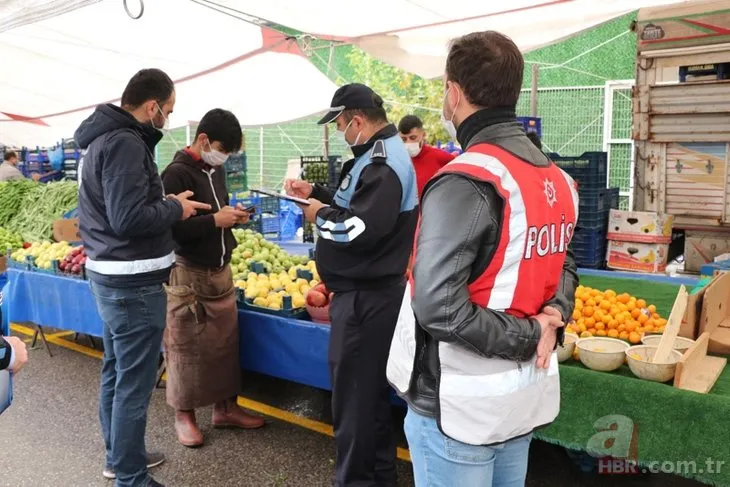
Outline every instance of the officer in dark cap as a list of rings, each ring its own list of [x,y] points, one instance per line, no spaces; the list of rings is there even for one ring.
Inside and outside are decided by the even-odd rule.
[[[327,288],[335,294],[330,306],[331,326],[329,361],[333,392],[332,407],[337,454],[335,486],[363,485],[396,486],[395,460],[396,450],[392,429],[389,389],[385,373],[389,350],[405,288],[405,275],[418,218],[416,177],[411,160],[395,126],[388,122],[382,98],[363,84],[348,84],[336,90],[329,110],[319,124],[335,123],[339,134],[351,148],[354,157],[343,165],[339,185],[334,193],[325,187],[302,181],[287,181],[285,187],[290,195],[309,199],[310,205],[303,207],[305,217],[315,224],[319,236],[316,247],[317,269]]]

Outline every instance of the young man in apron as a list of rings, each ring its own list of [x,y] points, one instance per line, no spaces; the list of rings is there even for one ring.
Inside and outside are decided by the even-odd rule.
[[[239,152],[242,144],[241,125],[232,113],[221,109],[214,109],[207,113],[200,122],[192,145],[176,154],[172,162],[161,175],[166,192],[193,191],[197,200],[210,204],[212,209],[174,225],[173,235],[178,245],[168,287],[167,325],[164,336],[164,342],[167,372],[167,401],[175,410],[175,427],[179,443],[188,447],[203,446],[203,435],[196,422],[195,409],[214,404],[212,422],[214,427],[258,428],[264,425],[263,419],[246,413],[236,403],[240,382],[238,317],[230,261],[236,242],[231,230],[234,225],[248,222],[249,215],[242,207],[230,208],[223,164],[231,153]]]

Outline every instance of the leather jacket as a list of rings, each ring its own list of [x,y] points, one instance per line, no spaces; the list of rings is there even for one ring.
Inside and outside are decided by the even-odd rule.
[[[415,366],[406,400],[419,414],[436,417],[439,378],[440,374],[439,341],[461,344],[466,349],[486,357],[498,357],[506,360],[525,361],[534,356],[541,333],[539,323],[533,318],[520,318],[472,304],[467,286],[482,274],[490,262],[499,240],[503,214],[503,202],[491,185],[462,175],[445,174],[430,181],[423,194],[417,256],[413,271],[415,289],[412,307],[419,326],[426,333],[417,333]],[[515,120],[514,111],[502,110],[482,110],[467,118],[458,129],[457,137],[464,149],[481,142],[500,146],[522,159],[537,166],[546,166],[551,162],[526,136],[521,124]],[[573,312],[575,288],[578,284],[577,268],[569,246],[558,291],[552,299],[544,304],[558,308],[566,322]],[[562,330],[557,337],[562,343]]]

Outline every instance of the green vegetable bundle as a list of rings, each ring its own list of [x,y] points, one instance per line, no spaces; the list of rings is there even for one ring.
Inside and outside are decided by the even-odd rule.
[[[78,203],[78,187],[76,182],[68,181],[35,184],[25,195],[20,206],[20,210],[13,216],[5,227],[8,230],[19,233],[26,242],[35,242],[52,239],[52,225],[54,221],[63,217],[65,213],[77,207]]]
[[[23,247],[23,241],[22,237],[18,234],[14,233],[8,231],[3,228],[0,228],[0,256],[4,256],[9,247],[12,251],[19,249]]]
[[[0,227],[5,227],[13,216],[17,214],[26,195],[31,189],[40,184],[26,179],[20,179],[0,183]]]

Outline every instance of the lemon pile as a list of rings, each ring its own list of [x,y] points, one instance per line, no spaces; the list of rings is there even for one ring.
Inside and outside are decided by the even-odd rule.
[[[234,285],[238,288],[244,290],[245,298],[256,306],[263,307],[274,310],[283,310],[283,300],[285,296],[290,296],[292,300],[292,308],[304,308],[306,303],[305,299],[306,293],[320,282],[314,261],[310,261],[305,265],[297,265],[292,267],[286,272],[263,274],[249,273],[246,280],[240,279],[235,281]],[[312,273],[313,279],[309,281],[302,278],[297,278],[297,270],[307,270]]]
[[[34,257],[35,266],[40,269],[51,270],[53,260],[62,261],[73,248],[69,243],[65,241],[54,243],[46,241],[33,243],[26,249],[20,249],[15,251],[11,254],[11,258],[16,262],[25,262],[28,256]]]
[[[663,333],[667,321],[658,314],[655,306],[627,293],[618,294],[610,289],[603,291],[580,285],[577,289],[575,295],[575,308],[572,316],[572,320],[565,329],[582,337],[601,336],[621,339],[634,344],[641,342],[642,336],[646,333]]]

